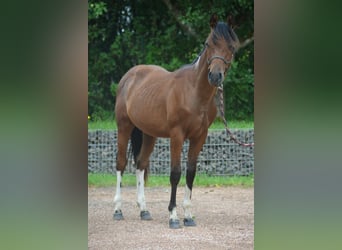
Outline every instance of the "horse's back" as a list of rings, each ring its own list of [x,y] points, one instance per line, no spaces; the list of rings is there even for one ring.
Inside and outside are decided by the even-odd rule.
[[[160,66],[154,65],[139,65],[132,67],[121,79],[118,86],[118,96],[125,94],[128,89],[132,88],[136,88],[142,85],[149,84],[150,82],[157,83],[155,82],[160,82],[163,78],[171,72],[169,72]]]
[[[138,65],[131,68],[122,78],[119,83],[117,96],[124,95],[129,92],[132,92],[133,88],[141,91],[147,87],[152,84],[162,84],[167,78],[170,72],[159,66],[155,65]]]
[[[147,78],[154,74],[155,75],[160,75],[160,74],[164,75],[170,73],[170,72],[163,68],[159,66],[155,65],[137,65],[133,67],[122,77],[122,79],[119,84],[124,80],[128,78],[133,77],[140,81],[145,79],[143,78]]]

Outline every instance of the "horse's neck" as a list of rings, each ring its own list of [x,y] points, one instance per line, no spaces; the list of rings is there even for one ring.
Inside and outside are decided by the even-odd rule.
[[[194,71],[196,75],[195,80],[196,78],[195,84],[196,94],[199,100],[200,104],[204,105],[208,105],[213,99],[215,95],[216,92],[216,88],[209,84],[208,79],[208,71],[209,73],[207,61],[204,55],[202,55],[194,66]]]

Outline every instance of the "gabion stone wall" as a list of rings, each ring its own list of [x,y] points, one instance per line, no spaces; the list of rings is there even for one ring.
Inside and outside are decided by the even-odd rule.
[[[206,141],[198,158],[197,169],[197,173],[201,174],[216,175],[249,175],[254,173],[254,147],[243,147],[237,144],[230,139],[225,130],[210,130]],[[116,145],[117,135],[117,131],[96,130],[88,132],[88,172],[97,173],[110,173],[115,174],[116,170],[116,158],[117,150]],[[170,171],[170,150],[169,139],[162,138],[158,138],[155,145],[154,150],[150,158],[150,174],[161,175],[169,175]],[[244,129],[242,130],[232,130],[235,136],[243,142],[250,143],[254,141],[254,129]],[[132,154],[130,152],[130,144],[127,151],[128,163],[125,172],[135,174],[135,167]],[[187,153],[189,145],[188,140],[184,142],[182,154],[182,173],[185,174],[186,169]]]

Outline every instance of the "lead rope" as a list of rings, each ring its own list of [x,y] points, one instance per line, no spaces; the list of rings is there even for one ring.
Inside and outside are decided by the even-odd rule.
[[[246,147],[250,147],[254,146],[254,143],[243,143],[238,140],[229,129],[228,126],[227,122],[224,115],[224,105],[223,92],[223,88],[221,85],[219,88],[218,86],[219,98],[219,109],[221,118],[225,126],[225,129],[227,133],[233,141],[242,146]]]

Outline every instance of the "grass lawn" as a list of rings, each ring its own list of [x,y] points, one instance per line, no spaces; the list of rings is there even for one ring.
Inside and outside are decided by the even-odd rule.
[[[254,186],[254,175],[246,176],[210,176],[202,174],[197,174],[194,181],[194,186],[211,187],[229,186],[250,187]],[[94,174],[90,173],[88,176],[88,187],[102,187],[111,186],[115,187],[116,183],[116,176],[109,174]],[[158,187],[162,186],[169,187],[170,185],[169,176],[158,176],[150,175],[146,186],[151,187]],[[132,174],[124,174],[122,181],[122,186],[136,186],[136,176]],[[185,183],[185,176],[182,176],[179,185],[184,187]]]

